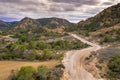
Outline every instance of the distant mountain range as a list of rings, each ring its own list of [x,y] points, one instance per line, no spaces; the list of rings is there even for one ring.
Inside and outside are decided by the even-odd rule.
[[[46,27],[52,29],[60,27],[68,27],[73,25],[74,24],[64,19],[58,18],[52,17],[54,18],[48,18],[34,19],[27,17],[23,18],[22,20],[17,22],[18,21],[12,22],[5,22],[1,20],[0,21],[0,27],[4,27],[2,28],[7,27],[21,28],[26,28],[31,26],[38,27]]]
[[[26,17],[20,21],[16,22],[18,21],[12,22],[5,22],[0,20],[0,27],[13,27],[17,29],[17,28],[21,28],[34,27],[32,26],[37,27],[46,27],[50,29],[56,29],[54,28],[64,27],[66,28],[70,26],[73,27],[71,26],[75,25],[78,27],[76,28],[83,29],[91,31],[94,31],[99,29],[113,26],[119,23],[120,23],[120,2],[119,4],[109,7],[106,9],[105,9],[101,12],[95,16],[88,19],[84,21],[80,21],[79,23],[75,24],[72,23],[65,19],[58,18],[52,17],[54,18],[48,18],[34,19]]]

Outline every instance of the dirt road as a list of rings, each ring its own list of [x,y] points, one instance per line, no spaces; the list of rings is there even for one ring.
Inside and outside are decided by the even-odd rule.
[[[84,65],[85,67],[83,60],[84,62],[84,60],[92,51],[96,51],[102,48],[98,45],[94,43],[92,43],[80,37],[75,34],[68,34],[75,38],[83,42],[84,43],[88,44],[89,45],[91,46],[89,47],[81,50],[77,50],[69,51],[67,52],[65,57],[63,61],[66,68],[66,71],[65,71],[67,74],[67,79],[70,80],[96,80],[91,74],[84,69]]]

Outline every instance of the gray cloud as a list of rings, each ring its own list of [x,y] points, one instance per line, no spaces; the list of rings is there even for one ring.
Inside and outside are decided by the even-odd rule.
[[[57,3],[66,3],[73,4],[78,6],[87,5],[95,5],[99,3],[99,1],[97,0],[50,0]]]
[[[75,6],[70,4],[64,4],[60,3],[62,4],[58,3],[60,4],[51,4],[49,7],[49,11],[61,12],[66,11],[75,11]],[[62,6],[61,7],[61,5],[62,5]]]
[[[120,0],[111,0],[105,1],[104,0],[100,1],[102,0],[0,0],[0,20],[3,16],[4,17],[14,20],[12,19],[19,20],[26,16],[28,17],[35,18],[52,17],[56,17],[68,19],[69,20],[75,22],[82,20],[94,15],[99,12],[105,8],[107,8],[107,7],[115,4],[119,2],[120,2]],[[104,1],[103,3],[102,1]]]
[[[25,5],[38,5],[38,2],[37,1],[27,0],[0,0],[0,3],[7,3],[12,4]]]
[[[24,0],[0,0],[0,2],[7,3],[20,3]]]
[[[114,3],[112,2],[104,2],[103,5],[112,5]]]

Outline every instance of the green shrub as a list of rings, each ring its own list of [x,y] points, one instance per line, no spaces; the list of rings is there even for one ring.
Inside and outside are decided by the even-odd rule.
[[[110,60],[108,66],[109,70],[108,74],[110,78],[113,78],[117,80],[118,79],[120,79],[120,54],[117,55]]]
[[[44,60],[48,60],[51,59],[52,55],[51,56],[51,51],[48,49],[44,49],[43,52],[42,57]]]
[[[10,75],[9,80],[61,80],[59,79],[63,76],[63,72],[64,70],[63,69],[65,68],[64,65],[60,64],[58,65],[57,65],[51,69],[50,70],[47,66],[43,65],[39,66],[35,72],[35,69],[33,67],[29,66],[25,67],[20,67],[22,68],[18,71],[13,73],[13,71]]]
[[[35,80],[34,73],[35,75],[35,69],[33,67],[29,66],[25,67],[21,67],[21,69],[17,72],[16,76],[16,80]]]
[[[37,73],[36,78],[38,80],[47,80],[49,70],[47,66],[41,65],[43,66],[39,66],[37,69]]]

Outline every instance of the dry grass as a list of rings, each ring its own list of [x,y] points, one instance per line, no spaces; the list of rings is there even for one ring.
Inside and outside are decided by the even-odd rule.
[[[39,62],[30,62],[16,61],[0,61],[0,80],[7,80],[9,75],[11,71],[12,70],[16,70],[21,68],[19,67],[26,66],[34,66],[32,67],[36,68],[41,65],[45,65],[49,67],[50,68],[54,66],[59,62],[55,61],[51,61]]]
[[[65,27],[64,26],[60,26],[54,29],[50,29],[46,28],[46,30],[52,32],[50,31],[54,32],[61,33],[64,31]]]
[[[111,27],[105,28],[100,29],[94,32],[91,32],[90,35],[95,36],[95,35],[104,34],[107,32],[110,32],[111,31],[120,29],[120,24],[118,24],[116,25]]]

